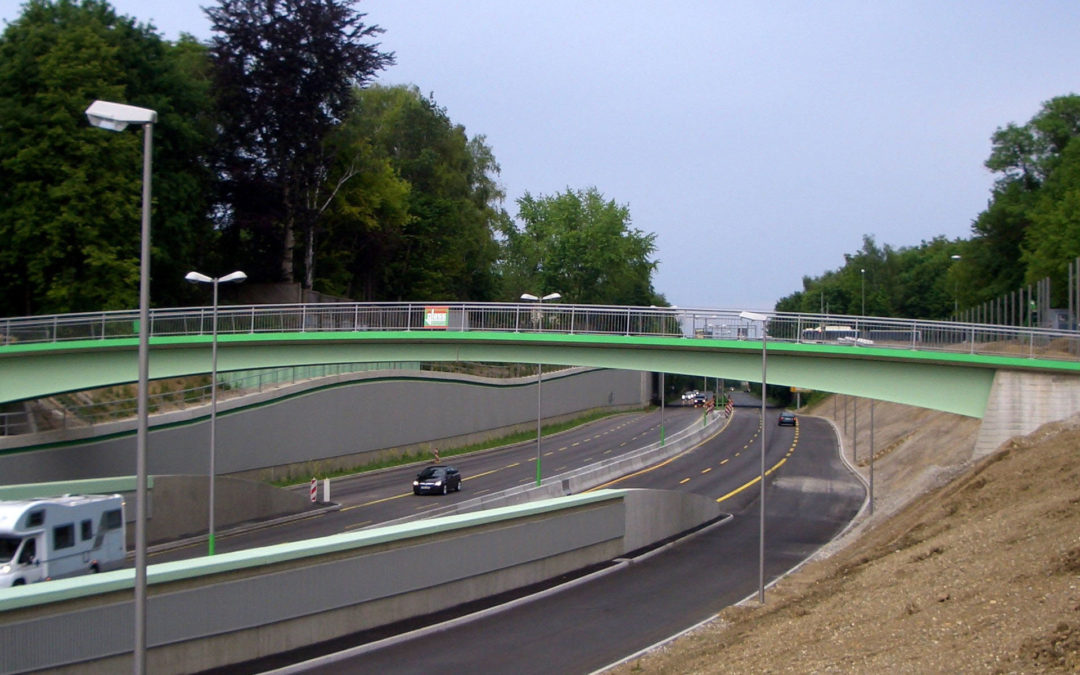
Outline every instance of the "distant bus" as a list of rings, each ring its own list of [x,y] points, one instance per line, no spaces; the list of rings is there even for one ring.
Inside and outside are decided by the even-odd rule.
[[[921,342],[921,335],[920,331],[909,328],[898,327],[894,328],[872,328],[860,331],[852,327],[843,325],[827,326],[803,329],[802,334],[802,342],[825,342],[843,344],[872,345],[876,342],[886,342],[910,344]]]
[[[859,338],[859,331],[849,326],[839,325],[831,325],[804,329],[802,332],[802,340],[809,342],[850,342]]]

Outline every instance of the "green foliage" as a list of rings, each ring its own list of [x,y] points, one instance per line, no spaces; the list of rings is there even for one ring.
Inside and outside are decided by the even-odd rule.
[[[155,199],[154,228],[155,298],[169,302],[178,283],[158,281],[170,275],[177,257],[191,264],[208,238],[203,194],[208,176],[199,161],[201,148],[208,142],[197,111],[207,109],[206,91],[193,76],[199,61],[199,48],[191,43],[175,47],[162,41],[151,28],[117,15],[105,1],[31,0],[0,37],[0,182],[4,187],[0,194],[0,280],[6,292],[0,299],[0,311],[11,314],[128,308],[137,304],[142,176],[142,137],[136,132],[113,134],[88,126],[83,110],[96,98],[155,108],[163,121],[155,127]]]
[[[501,223],[502,251],[499,268],[505,300],[516,300],[523,293],[544,294],[557,291],[568,302],[619,305],[640,305],[665,304],[652,288],[652,279],[657,263],[650,258],[655,251],[655,236],[630,227],[629,207],[605,199],[596,187],[585,190],[565,192],[550,196],[534,197],[528,193],[518,200],[520,228],[508,220]]]
[[[973,224],[973,237],[965,251],[958,275],[965,281],[960,306],[978,304],[1049,276],[1055,293],[1053,302],[1063,305],[1065,301],[1068,263],[1080,254],[1080,138],[1080,95],[1067,95],[1048,100],[1029,122],[1022,126],[1010,123],[994,132],[992,152],[985,166],[999,175],[990,203]]]
[[[855,254],[845,255],[845,266],[815,278],[804,277],[802,290],[780,300],[775,307],[779,311],[860,315],[865,297],[865,315],[932,319],[947,317],[953,310],[958,286],[953,255],[959,255],[962,243],[939,237],[914,247],[893,248],[889,246],[880,249],[870,235],[864,235],[863,248]]]
[[[350,188],[332,226],[334,232],[329,243],[348,241],[351,249],[339,252],[336,270],[352,270],[331,283],[333,288],[352,288],[371,300],[445,299],[482,301],[494,298],[493,268],[498,250],[494,238],[494,224],[505,217],[498,205],[504,197],[494,178],[499,168],[483,137],[468,137],[463,126],[452,123],[444,109],[413,87],[372,87],[357,92],[355,104],[343,129],[345,155],[366,163],[376,184],[366,193]]]
[[[957,308],[961,309],[988,301],[1049,276],[1054,294],[1052,302],[1062,306],[1066,301],[1068,265],[1080,252],[1080,96],[1068,95],[1045,101],[1040,111],[1026,125],[1009,124],[993,133],[993,148],[985,166],[998,175],[988,207],[972,223],[972,239],[949,242],[940,237],[912,248],[878,250],[870,236],[865,237],[863,251],[846,257],[845,267],[815,278],[804,277],[802,290],[780,300],[778,310],[859,314],[862,300],[861,269],[865,269],[866,314],[918,318],[946,318]]]

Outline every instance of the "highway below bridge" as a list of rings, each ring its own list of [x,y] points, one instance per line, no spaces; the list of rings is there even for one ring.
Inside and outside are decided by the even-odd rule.
[[[224,669],[213,672],[252,673],[282,668],[287,672],[410,673],[446,669],[492,673],[591,673],[700,623],[730,605],[756,593],[758,588],[760,417],[757,407],[739,407],[722,432],[674,457],[604,487],[683,490],[716,499],[733,516],[661,548],[601,566],[582,578],[561,578],[562,584],[515,593]],[[775,411],[768,411],[766,441],[767,495],[765,576],[768,582],[791,570],[844,529],[865,502],[865,487],[840,460],[835,432],[824,419],[802,418],[798,427],[776,427]],[[344,509],[302,526],[305,538],[324,526],[330,531],[365,526],[371,519],[390,518],[443,501],[444,497],[414,497],[409,486],[411,468],[356,479],[343,497]],[[656,434],[659,414],[622,416],[583,427],[577,434],[552,439],[543,459],[553,464],[588,458],[643,434]],[[458,499],[507,481],[518,482],[529,473],[519,469],[533,445],[455,461],[470,478]],[[674,428],[702,415],[699,409],[668,409],[666,423]],[[227,546],[245,546],[269,537],[289,536],[265,531],[219,542]]]
[[[474,498],[535,483],[536,441],[532,440],[482,452],[445,458],[440,462],[458,468],[463,477],[461,491],[442,495],[413,495],[412,482],[417,472],[428,463],[415,464],[353,475],[331,481],[331,498],[341,509],[302,520],[233,534],[223,533],[217,537],[215,550],[221,553],[342,533],[416,517],[431,517],[448,508]],[[544,438],[541,444],[542,475],[550,477],[601,462],[658,441],[660,436],[660,416],[658,412],[618,414]],[[702,422],[703,411],[698,408],[677,406],[666,410],[665,425],[668,434]],[[202,539],[181,547],[168,546],[150,556],[150,563],[178,560],[205,555],[206,543]]]

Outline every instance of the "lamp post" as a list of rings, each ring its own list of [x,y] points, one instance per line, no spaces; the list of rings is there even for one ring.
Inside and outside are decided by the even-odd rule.
[[[209,490],[208,555],[212,556],[215,552],[215,490],[216,468],[216,450],[217,354],[218,286],[222,283],[240,283],[247,279],[247,275],[241,271],[236,271],[220,278],[213,278],[195,271],[191,271],[184,278],[189,282],[195,284],[209,284],[213,286],[211,384],[210,442],[209,449]]]
[[[660,445],[664,447],[665,441],[665,433],[664,416],[666,392],[665,387],[665,375],[662,371],[660,374],[660,439]]]
[[[665,441],[665,422],[664,418],[666,393],[665,386],[665,374],[661,371],[659,381],[660,379],[660,445],[664,447]],[[663,333],[667,327],[661,324],[660,332]],[[656,305],[650,305],[650,309],[656,310]],[[662,317],[660,321],[664,321]]]
[[[116,103],[96,100],[84,111],[93,126],[112,131],[123,131],[130,124],[141,124],[144,130],[140,251],[137,412],[136,458],[136,494],[134,612],[133,670],[138,675],[146,671],[146,572],[147,558],[146,535],[146,466],[148,426],[148,367],[150,252],[151,159],[153,125],[158,120],[155,110]]]
[[[956,315],[958,315],[958,283],[954,278],[954,320],[956,319]],[[954,262],[962,259],[962,256],[958,254],[954,254],[949,257]]]
[[[865,307],[865,268],[860,268],[861,280],[861,316],[866,316]]]
[[[542,420],[541,404],[542,364],[538,363],[537,366],[537,438],[536,445],[537,449],[536,470],[536,476],[535,481],[537,486],[541,485],[542,476],[541,469],[541,418]],[[539,306],[545,301],[556,300],[561,298],[561,293],[554,292],[540,297],[527,293],[521,295],[522,300],[537,302]],[[540,317],[542,319],[542,313]]]
[[[766,454],[766,395],[767,383],[766,376],[767,354],[767,316],[759,313],[744,311],[740,313],[740,317],[747,320],[761,322],[762,336],[762,373],[761,430],[759,503],[759,602],[764,605],[765,599],[765,585],[764,562],[765,540],[765,476]]]

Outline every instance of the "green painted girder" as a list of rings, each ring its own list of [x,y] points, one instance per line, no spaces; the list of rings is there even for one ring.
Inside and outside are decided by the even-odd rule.
[[[684,374],[761,382],[762,342],[746,341],[585,334],[429,331],[349,332],[225,334],[218,336],[218,370],[222,372],[299,365],[407,361],[468,361],[570,365]],[[767,379],[769,383],[874,398],[981,418],[998,368],[1080,375],[1080,362],[839,345],[769,342],[767,346]],[[0,346],[0,403],[37,398],[59,393],[134,382],[137,378],[137,339],[126,338]],[[211,336],[151,337],[150,379],[209,373]]]

